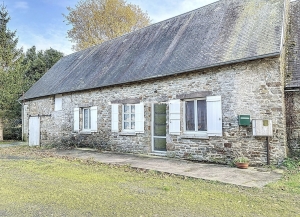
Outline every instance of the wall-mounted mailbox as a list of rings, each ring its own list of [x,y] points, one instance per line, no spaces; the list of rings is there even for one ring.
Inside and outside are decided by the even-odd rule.
[[[250,119],[250,115],[239,115],[238,118],[240,127],[241,126],[250,126],[251,123]]]
[[[254,119],[253,121],[252,119],[253,136],[265,136],[269,137],[273,136],[272,124],[272,120],[270,120]]]

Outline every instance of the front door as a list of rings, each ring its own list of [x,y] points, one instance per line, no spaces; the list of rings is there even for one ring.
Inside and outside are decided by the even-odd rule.
[[[39,146],[40,144],[40,118],[38,117],[30,117],[29,120],[29,146]]]
[[[152,151],[155,152],[165,152],[166,150],[166,104],[153,104],[152,107]]]

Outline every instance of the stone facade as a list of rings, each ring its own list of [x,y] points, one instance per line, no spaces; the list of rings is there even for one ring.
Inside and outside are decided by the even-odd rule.
[[[200,92],[222,97],[222,104],[223,136],[219,137],[199,138],[187,136],[183,133],[179,136],[169,135],[167,126],[167,156],[183,158],[189,158],[204,161],[229,163],[236,155],[243,155],[250,158],[252,164],[265,164],[267,160],[265,137],[253,137],[251,127],[243,127],[238,125],[238,114],[250,114],[252,119],[272,119],[274,136],[270,139],[271,151],[271,163],[281,162],[286,155],[286,139],[283,74],[281,73],[279,57],[263,59],[218,67],[192,72],[169,76],[163,78],[131,83],[86,91],[63,94],[61,111],[54,111],[54,96],[31,100],[26,102],[27,108],[25,119],[31,116],[41,115],[41,145],[50,144],[73,133],[73,108],[80,107],[97,106],[98,132],[91,135],[84,135],[85,140],[92,136],[106,145],[107,149],[118,152],[151,153],[151,104],[156,103],[166,103],[170,100],[178,98],[190,97]],[[125,103],[125,100],[144,103],[144,132],[131,135],[127,135],[121,132],[111,132],[111,102]],[[183,102],[181,103],[181,127],[183,132]],[[28,124],[23,128],[26,135],[28,132]],[[121,119],[121,106],[119,106],[119,120]],[[167,123],[169,108],[167,103]],[[119,121],[119,129],[121,129],[121,122]],[[82,122],[82,113],[79,118]]]
[[[0,141],[3,141],[3,127],[2,118],[0,118]]]
[[[287,138],[288,146],[290,151],[296,151],[300,152],[300,93],[299,89],[294,91],[287,91],[286,94],[286,101],[287,121]]]

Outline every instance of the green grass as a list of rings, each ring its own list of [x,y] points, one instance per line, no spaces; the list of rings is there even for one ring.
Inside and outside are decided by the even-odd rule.
[[[17,141],[7,140],[5,141],[0,141],[0,145],[3,144],[9,144]]]
[[[0,216],[299,216],[300,210],[299,202],[300,196],[299,184],[300,180],[299,173],[288,174],[281,180],[262,189],[254,189],[200,180],[167,175],[150,171],[134,170],[125,166],[121,167],[96,163],[91,160],[82,160],[58,158],[47,152],[25,147],[17,148],[0,148]]]

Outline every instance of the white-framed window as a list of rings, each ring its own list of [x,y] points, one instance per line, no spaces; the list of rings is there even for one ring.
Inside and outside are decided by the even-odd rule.
[[[143,102],[138,104],[126,104],[122,105],[121,122],[120,120],[121,130],[122,132],[137,133],[144,133],[144,106]],[[117,104],[112,104],[111,107],[111,128],[112,132],[119,132],[119,105]]]
[[[185,122],[184,128],[185,126],[184,131],[187,133],[202,133],[200,132],[206,133],[207,131],[207,110],[206,99],[193,99],[191,100],[185,100],[184,103],[184,124]]]
[[[55,96],[55,101],[54,99],[55,103],[55,111],[59,111],[62,110],[62,94],[58,94],[56,95]]]
[[[171,100],[169,103],[169,133],[172,135],[179,135],[183,134],[204,136],[222,136],[222,115],[221,96],[209,96],[205,98],[194,99],[176,100]],[[183,106],[183,114],[180,112]],[[182,129],[181,127],[183,123]]]
[[[97,132],[97,106],[92,106],[94,107],[80,108],[74,108],[74,132]]]
[[[83,113],[83,131],[90,131],[91,129],[91,109],[89,108],[84,108],[82,109]]]
[[[121,107],[123,107],[122,110],[123,111],[122,116],[122,130],[125,131],[135,131],[135,105],[127,104],[126,104]]]

